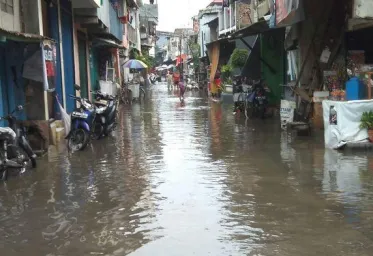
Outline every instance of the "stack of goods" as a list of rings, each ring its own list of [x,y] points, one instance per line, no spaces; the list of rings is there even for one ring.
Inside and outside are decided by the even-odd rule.
[[[348,51],[347,60],[347,67],[350,76],[358,76],[360,72],[361,68],[361,66],[365,64],[365,52],[363,51]]]
[[[342,88],[342,86],[340,74],[336,71],[324,71],[324,88],[330,92],[330,96],[329,98],[330,100],[339,101],[344,101],[345,99],[345,92]]]

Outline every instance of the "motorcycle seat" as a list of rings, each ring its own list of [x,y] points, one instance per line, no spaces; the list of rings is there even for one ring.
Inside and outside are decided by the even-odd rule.
[[[5,140],[3,139],[10,140],[15,140],[16,138],[16,134],[11,128],[7,127],[0,127],[0,140]]]
[[[104,106],[108,105],[108,101],[106,100],[101,99],[101,100],[95,102],[95,105],[100,106]]]

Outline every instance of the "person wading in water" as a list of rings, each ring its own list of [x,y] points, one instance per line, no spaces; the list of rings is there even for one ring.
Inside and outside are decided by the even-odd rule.
[[[183,77],[181,75],[180,80],[178,84],[180,91],[180,101],[183,102],[184,100],[185,86]]]

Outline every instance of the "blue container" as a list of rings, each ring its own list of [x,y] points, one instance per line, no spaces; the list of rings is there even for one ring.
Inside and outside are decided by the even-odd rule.
[[[354,100],[358,100],[365,99],[366,97],[366,90],[365,86],[360,80],[358,77],[354,77],[347,81],[346,84],[346,100],[349,101]]]

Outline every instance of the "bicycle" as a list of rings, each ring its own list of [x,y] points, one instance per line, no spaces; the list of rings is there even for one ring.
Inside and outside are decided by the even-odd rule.
[[[120,100],[123,104],[131,104],[132,102],[132,92],[128,87],[126,84],[123,84],[120,90],[119,96]]]

